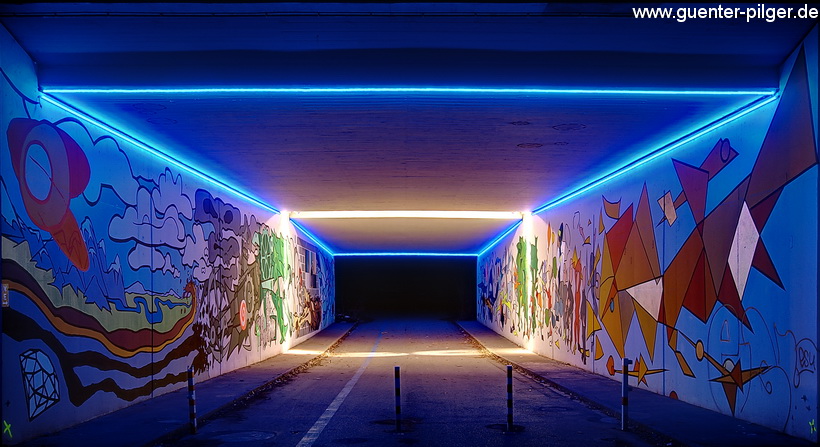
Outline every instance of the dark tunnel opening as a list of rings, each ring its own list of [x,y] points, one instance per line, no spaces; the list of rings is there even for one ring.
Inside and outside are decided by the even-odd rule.
[[[476,257],[401,257],[389,256],[345,257],[341,256],[335,258],[337,313],[359,319],[367,319],[391,317],[405,317],[470,320],[475,318],[476,308],[475,292]]]

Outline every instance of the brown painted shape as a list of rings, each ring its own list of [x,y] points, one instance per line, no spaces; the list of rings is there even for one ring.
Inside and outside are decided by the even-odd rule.
[[[674,203],[674,205],[676,209],[681,207],[685,202],[686,204],[686,197],[682,190],[682,192],[675,198]]]
[[[704,219],[706,206],[707,191],[709,176],[709,172],[694,166],[673,159],[673,164],[678,178],[680,182],[696,223],[700,222]]]
[[[719,139],[718,141],[700,166],[701,169],[707,171],[709,174],[709,181],[716,175],[740,154],[731,146],[729,139]]]
[[[745,200],[753,207],[765,199],[773,192],[792,180],[818,162],[815,144],[805,57],[804,51],[800,50],[789,77],[749,178],[749,190]]]
[[[742,391],[742,387],[743,389],[742,373],[741,360],[739,359],[729,374],[735,384],[737,384]]]
[[[762,231],[770,216],[776,203],[779,198],[783,188],[779,188],[770,195],[761,201],[756,205],[750,209],[750,214],[759,233]]]
[[[782,282],[765,245],[761,237],[758,241],[752,261],[751,265],[781,288],[781,289],[785,289]]]
[[[727,267],[724,272],[724,277],[722,281],[722,285],[718,294],[718,300],[725,305],[730,312],[750,330],[752,329],[748,320],[745,314],[738,291],[731,273],[730,269]]]
[[[703,241],[711,271],[711,276],[714,281],[720,281],[724,276],[724,270],[728,265],[728,260],[735,233],[743,206],[743,197],[745,196],[748,180],[744,180],[716,207],[703,222]],[[720,282],[715,282],[714,286],[716,290],[721,290]]]
[[[733,383],[722,383],[723,389],[727,399],[730,408],[733,416],[735,412],[736,397],[737,395],[737,386]]]
[[[652,220],[649,199],[646,184],[644,184],[636,213],[634,225],[637,229],[639,233],[651,272],[652,278],[657,278],[661,276],[660,264],[657,253],[658,253]]]
[[[674,328],[683,305],[685,294],[689,287],[698,260],[703,252],[703,242],[698,231],[693,231],[673,259],[664,274],[664,285],[660,316],[661,322]]]
[[[703,252],[698,260],[692,275],[692,278],[686,292],[684,299],[683,306],[699,319],[706,323],[717,299],[707,258]]]

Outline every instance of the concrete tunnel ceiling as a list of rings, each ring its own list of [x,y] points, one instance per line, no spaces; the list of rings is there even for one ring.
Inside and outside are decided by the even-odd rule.
[[[42,90],[57,99],[206,172],[276,208],[293,211],[383,210],[530,211],[694,130],[742,108],[778,88],[777,68],[812,25],[799,22],[732,22],[716,27],[709,20],[682,22],[632,19],[631,6],[623,4],[370,3],[355,4],[325,3],[172,4],[45,3],[5,6],[0,20],[36,62]],[[497,219],[458,220],[393,218],[389,219],[306,219],[298,221],[336,252],[431,252],[474,253],[512,223]],[[663,90],[669,94],[635,94],[623,90]],[[542,90],[584,89],[584,93],[550,93]],[[680,94],[693,91],[749,93],[745,94]],[[286,90],[236,91],[245,88]],[[440,90],[397,90],[406,87]]]

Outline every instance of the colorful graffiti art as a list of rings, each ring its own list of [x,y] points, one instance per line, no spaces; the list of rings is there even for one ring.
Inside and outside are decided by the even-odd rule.
[[[25,95],[5,76],[2,84],[4,139],[2,170],[2,281],[9,291],[9,307],[3,307],[3,376],[4,416],[9,438],[14,425],[15,442],[81,421],[182,386],[189,366],[205,379],[275,355],[295,341],[328,326],[334,318],[333,258],[302,239],[296,229],[278,216],[236,201],[163,165],[99,129]]]
[[[612,376],[627,374],[636,378],[638,385],[804,437],[804,426],[816,419],[816,324],[803,324],[802,311],[816,317],[817,303],[816,211],[807,213],[801,202],[816,207],[818,163],[805,54],[799,52],[759,147],[736,146],[734,134],[704,136],[690,144],[689,157],[700,158],[696,164],[674,159],[659,162],[652,180],[634,179],[596,196],[535,217],[541,220],[530,235],[520,231],[479,260],[478,317],[485,324],[547,355]],[[803,237],[812,242],[797,262],[794,248],[783,249],[783,243]],[[627,372],[616,367],[625,356],[635,360]],[[790,232],[805,229],[808,235]]]

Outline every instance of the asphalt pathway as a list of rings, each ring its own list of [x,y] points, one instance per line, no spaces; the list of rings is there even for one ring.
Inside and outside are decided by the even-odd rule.
[[[309,368],[276,385],[215,414],[202,424],[198,433],[166,440],[161,444],[175,446],[252,444],[299,447],[412,445],[427,446],[634,446],[665,445],[665,440],[654,437],[649,433],[621,432],[618,420],[572,396],[518,371],[513,373],[514,431],[507,431],[506,366],[484,352],[457,326],[448,321],[395,319],[361,323],[331,353]],[[402,430],[397,430],[395,422],[394,366],[401,367]]]

